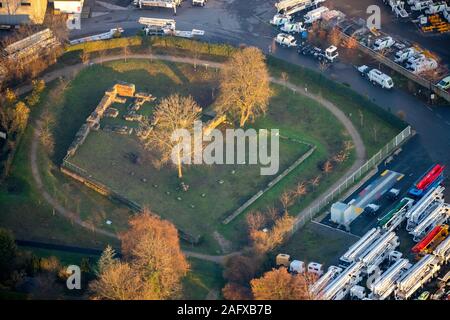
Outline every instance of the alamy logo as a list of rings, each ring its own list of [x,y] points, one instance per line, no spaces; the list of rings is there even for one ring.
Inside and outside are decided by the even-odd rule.
[[[69,265],[66,271],[69,276],[67,280],[66,281],[66,285],[69,290],[77,289],[81,289],[81,271],[79,266],[75,265]]]
[[[260,165],[260,175],[275,175],[279,169],[279,129],[273,129],[269,130],[261,129],[258,132],[254,129],[225,129],[225,138],[221,130],[214,129],[204,135],[203,125],[201,121],[195,121],[194,126],[193,134],[188,129],[178,129],[173,132],[171,137],[172,141],[177,143],[172,150],[171,159],[174,164],[206,164],[210,165],[215,164],[228,164],[232,165],[237,164]]]
[[[367,28],[370,29],[376,29],[380,30],[381,28],[381,10],[379,6],[377,5],[371,5],[367,8],[366,12],[369,16],[367,19]]]

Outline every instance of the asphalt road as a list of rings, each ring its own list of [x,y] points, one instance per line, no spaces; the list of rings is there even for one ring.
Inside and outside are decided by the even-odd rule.
[[[182,30],[201,29],[206,31],[204,40],[214,42],[222,42],[235,45],[244,44],[256,46],[268,54],[269,46],[273,48],[272,53],[275,57],[316,70],[319,66],[311,58],[299,56],[293,49],[285,49],[277,48],[273,43],[273,38],[278,31],[267,23],[275,13],[274,0],[209,0],[206,7],[191,7],[188,1],[184,2],[175,18],[177,22],[177,29]],[[355,90],[371,99],[380,106],[394,113],[402,111],[406,114],[405,120],[416,130],[418,135],[413,141],[422,154],[418,155],[413,153],[409,156],[425,161],[424,165],[428,166],[435,162],[443,163],[450,167],[450,107],[431,107],[417,98],[400,90],[387,91],[375,86],[358,76],[353,66],[337,63],[327,71],[327,76],[336,81],[348,84]],[[128,35],[136,34],[140,27],[137,21],[140,16],[166,18],[173,18],[173,12],[168,9],[139,10],[131,7],[127,10],[110,11],[104,15],[82,21],[82,30],[72,32],[71,37],[75,38],[85,35],[103,32],[118,26],[123,27]],[[343,0],[334,0],[334,6],[353,15],[363,14],[368,0],[357,1]],[[414,33],[415,40],[418,37],[412,24],[407,27],[399,27],[389,13],[383,14],[382,25],[384,29],[398,31],[404,29],[403,33],[410,36]],[[427,38],[425,42],[431,41],[433,46],[446,54],[450,51],[445,42],[433,41]],[[384,6],[382,12],[387,13]]]

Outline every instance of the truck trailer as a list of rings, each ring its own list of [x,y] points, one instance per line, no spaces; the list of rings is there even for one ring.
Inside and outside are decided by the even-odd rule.
[[[182,0],[134,0],[133,3],[135,6],[141,9],[148,8],[157,7],[166,8],[170,8],[174,10],[174,14],[176,14],[177,6],[181,6]]]
[[[329,11],[330,10],[326,7],[322,6],[310,11],[304,15],[304,20],[306,24],[311,24],[321,19],[323,14]]]
[[[310,8],[317,8],[319,4],[325,1],[326,0],[284,0],[275,4],[275,6],[278,12],[290,15],[292,15]]]
[[[367,78],[372,84],[376,84],[380,85],[383,89],[391,89],[394,87],[394,83],[391,77],[383,73],[377,69],[369,69],[371,68],[365,65],[364,65],[359,67],[358,66],[358,70],[362,76]]]
[[[443,179],[443,174],[445,167],[439,164],[433,166],[416,181],[413,186],[408,192],[412,197],[419,198],[425,194],[432,188],[439,184]]]

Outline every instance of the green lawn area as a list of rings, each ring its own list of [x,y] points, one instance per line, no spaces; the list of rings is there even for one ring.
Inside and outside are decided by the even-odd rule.
[[[265,187],[275,177],[259,175],[259,166],[237,165],[190,166],[185,171],[183,181],[191,187],[187,193],[180,190],[179,181],[173,168],[164,167],[158,170],[148,160],[141,165],[137,165],[127,158],[131,154],[138,155],[143,159],[145,152],[134,136],[125,136],[100,130],[91,133],[75,155],[68,160],[85,171],[94,178],[131,200],[150,208],[163,217],[171,220],[181,230],[195,236],[211,233],[220,227],[221,221],[257,192]],[[296,96],[279,87],[275,87],[278,93],[271,103],[270,112],[262,119],[255,124],[254,128],[279,128],[282,136],[326,146],[331,154],[342,143],[343,137],[337,130],[343,130],[342,126],[334,126],[334,133],[321,135],[318,129],[322,121],[333,121],[332,115],[314,102]],[[187,82],[192,71],[182,65],[166,69],[164,64],[159,64],[161,76],[141,78],[141,68],[149,68],[147,61],[130,60],[122,65],[117,62],[110,63],[85,70],[73,81],[66,93],[66,97],[92,97],[91,87],[84,84],[91,82],[88,78],[103,72],[111,72],[107,79],[118,79],[116,73],[124,70],[124,64],[128,69],[121,78],[138,85],[138,90],[146,90],[161,98],[160,77],[167,78],[167,72],[176,68],[187,73],[184,82],[187,89],[194,89],[183,93],[196,96],[195,89],[199,87],[195,78]],[[280,173],[311,148],[306,144],[280,138]],[[303,132],[299,123],[292,119],[296,112],[305,112],[309,115],[305,119],[309,124],[307,130],[316,133],[311,135]],[[104,118],[101,124],[131,124],[122,120]],[[67,107],[68,110],[78,110],[78,103],[74,98]],[[212,89],[210,84],[202,83],[201,87],[205,96]],[[294,108],[297,103],[310,104],[303,110]],[[172,78],[174,83],[164,86],[177,87],[178,78]],[[144,106],[141,111],[150,113],[152,106]],[[122,113],[126,105],[115,105]],[[319,114],[320,119],[312,121]],[[211,70],[212,78],[216,71]]]
[[[350,89],[347,85],[329,80],[320,74],[300,66],[293,65],[278,59],[271,57],[268,60],[270,72],[275,76],[280,77],[282,72],[286,72],[288,76],[289,81],[302,87],[307,87],[309,92],[322,95],[324,98],[333,103],[343,111],[351,120],[360,133],[367,150],[368,157],[374,155],[402,130],[407,125],[395,116],[383,110],[367,98]]]
[[[52,256],[57,257],[60,262],[62,266],[67,266],[72,264],[80,266],[82,263],[83,259],[88,259],[91,266],[94,267],[100,257],[96,255],[91,255],[73,252],[64,251],[60,250],[48,249],[32,247],[24,246],[19,247],[20,250],[32,252],[36,256],[42,258],[47,258]]]
[[[125,231],[131,210],[121,204],[113,202],[63,175],[59,170],[59,166],[75,134],[108,88],[119,80],[136,83],[138,91],[147,91],[160,98],[175,92],[185,95],[190,94],[205,108],[213,102],[213,88],[217,86],[217,70],[198,68],[195,72],[192,66],[158,61],[130,60],[126,61],[117,61],[89,67],[83,71],[71,82],[60,83],[56,81],[49,85],[41,102],[32,112],[31,124],[46,107],[55,115],[56,121],[53,130],[56,142],[54,155],[50,158],[43,151],[39,151],[39,162],[42,178],[49,193],[84,220],[98,227],[112,231]],[[252,127],[259,128],[280,128],[281,134],[316,145],[317,149],[312,156],[250,207],[249,211],[277,205],[281,193],[299,182],[308,180],[320,173],[319,164],[342,147],[342,142],[349,139],[348,134],[337,120],[325,109],[313,101],[275,85],[276,94],[271,103],[271,107],[267,115],[259,119]],[[29,237],[36,239],[70,244],[74,238],[70,233],[82,229],[54,213],[39,194],[31,176],[28,154],[32,128],[29,127],[19,148],[10,180],[0,191],[2,206],[1,223],[15,231],[25,239]],[[219,172],[210,168],[201,169],[218,176],[226,177],[224,185],[219,185],[216,178],[208,179],[196,177],[200,171],[193,167],[186,170],[186,178],[192,177],[192,185],[197,183],[199,192],[190,192],[196,201],[195,208],[190,208],[191,200],[183,194],[183,201],[173,200],[172,204],[184,206],[183,210],[194,213],[201,210],[211,211],[207,200],[211,185],[218,190],[222,187],[227,188],[234,198],[217,200],[217,206],[228,205],[228,210],[222,210],[222,214],[212,214],[198,219],[208,225],[211,230],[218,230],[224,237],[233,241],[233,248],[237,248],[246,241],[245,223],[245,212],[230,224],[225,226],[219,223],[232,206],[236,207],[255,192],[241,193],[246,188],[232,187],[232,183],[242,170],[236,170],[236,175],[230,174],[231,168]],[[397,125],[388,121],[370,108],[365,109],[366,103],[355,98],[346,102],[342,93],[335,93],[330,90],[323,94],[347,113],[353,113],[352,119],[361,133],[370,153],[374,152],[399,130]],[[348,160],[334,169],[329,175],[323,176],[321,184],[291,208],[291,214],[296,214],[342,175],[353,162],[355,156],[353,152]],[[269,59],[271,74],[279,75],[282,67],[289,71],[289,81],[300,84],[307,80],[310,90],[314,91],[314,84],[317,79],[291,65],[275,64]],[[75,237],[79,242],[99,247],[106,243],[116,241],[91,233],[81,231]],[[183,243],[184,248],[217,254],[219,247],[210,233],[204,233],[204,243],[197,248]],[[168,186],[173,189],[174,183],[153,183],[149,180],[141,192],[158,190],[160,199],[176,198],[177,191],[167,195],[161,186]],[[289,161],[305,152],[301,145],[292,143],[283,149],[283,153],[287,152]],[[167,210],[166,217],[176,217],[192,225],[190,215],[180,215],[177,210]],[[359,125],[358,109],[364,109],[365,126]],[[373,136],[372,122],[379,127],[376,143]],[[249,178],[245,185],[255,188],[260,183]],[[34,224],[38,216],[46,223]],[[155,211],[159,203],[148,204]],[[173,178],[175,171],[168,170],[167,174]],[[105,225],[106,220],[114,221],[112,225]],[[201,193],[207,193],[206,198],[200,198]],[[144,109],[151,113],[151,105]],[[203,181],[210,181],[210,185],[203,185]],[[124,144],[127,137],[120,137]],[[105,147],[96,145],[97,150]],[[159,184],[157,189],[152,184]],[[36,219],[25,219],[31,216]]]
[[[221,299],[221,290],[225,284],[225,282],[222,276],[223,268],[219,265],[214,263],[193,258],[188,258],[191,268],[191,270],[183,280],[183,288],[184,298],[190,300],[204,300],[208,293],[213,290],[218,294],[218,298]]]
[[[327,266],[336,265],[340,256],[345,253],[350,246],[358,240],[358,238],[318,224],[312,223],[308,223],[291,237],[287,243],[278,248],[276,253],[273,254],[272,261],[275,261],[276,254],[281,253],[285,253],[290,255],[292,260],[299,260],[309,262],[313,261],[324,264]]]

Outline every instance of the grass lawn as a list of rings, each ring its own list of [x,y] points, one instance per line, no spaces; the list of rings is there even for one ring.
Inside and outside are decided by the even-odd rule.
[[[191,188],[186,192],[181,191],[175,169],[170,167],[155,168],[150,161],[146,161],[145,151],[134,136],[120,135],[100,130],[91,133],[69,162],[83,169],[94,178],[129,199],[150,208],[163,217],[173,221],[179,229],[193,236],[203,236],[216,230],[220,226],[223,219],[269,183],[274,177],[260,175],[258,166],[236,165],[190,166],[185,171],[183,180]],[[334,117],[314,101],[296,100],[301,98],[276,86],[278,94],[271,102],[270,112],[255,125],[255,129],[268,128],[279,128],[282,136],[288,137],[326,146],[328,152],[336,151],[343,139],[341,132],[326,132],[319,124],[323,122],[332,122]],[[127,81],[135,83],[139,90],[146,90],[161,98],[160,89],[157,84],[160,77],[164,77],[169,70],[161,67],[162,76],[141,78],[141,69],[136,72],[136,66],[147,67],[148,61],[131,60],[122,64],[115,62],[101,66],[83,71],[68,89],[66,96],[87,96],[83,90],[90,90],[76,84],[89,82],[86,77],[111,70],[122,70],[129,67],[124,74]],[[280,139],[280,173],[311,148],[306,144],[284,139]],[[312,133],[306,134],[299,129],[299,124],[294,117],[296,112],[306,112],[304,120],[309,122],[307,129]],[[103,119],[101,125],[112,124],[131,124],[119,119]],[[137,155],[145,160],[143,164],[138,165],[129,159],[130,154]],[[184,82],[186,89],[197,88],[196,79]],[[212,88],[203,82],[201,88],[205,93]],[[148,114],[152,106],[147,105],[140,109]],[[126,105],[115,105],[123,115]],[[298,103],[309,105],[302,110],[295,107]],[[165,86],[176,87],[177,78],[173,78],[174,83]],[[184,66],[170,68],[184,70]],[[343,130],[343,127],[335,126],[335,130]],[[184,78],[189,80],[190,74],[186,74]],[[78,104],[75,99],[69,103]],[[210,70],[213,77],[216,71]],[[116,78],[115,74],[107,78]],[[77,105],[69,107],[77,109]]]
[[[320,74],[302,67],[290,64],[276,58],[270,57],[268,61],[270,72],[275,76],[280,77],[282,72],[287,72],[289,81],[302,87],[307,87],[309,91],[321,95],[341,109],[351,120],[360,134],[366,147],[369,158],[380,150],[389,141],[399,133],[402,129],[406,127],[406,123],[380,108],[367,98],[350,89],[346,85],[329,80]]]
[[[87,259],[92,267],[94,267],[100,257],[96,255],[91,255],[66,251],[49,249],[39,248],[34,247],[20,246],[18,249],[31,252],[38,257],[43,258],[47,258],[53,256],[58,258],[62,266],[66,266],[74,264],[80,266],[82,263],[83,259]]]
[[[136,83],[138,90],[147,91],[160,98],[175,92],[185,95],[190,94],[205,108],[212,103],[212,88],[216,86],[217,70],[198,68],[195,73],[192,66],[159,61],[129,60],[125,63],[118,61],[92,66],[82,72],[71,82],[50,84],[41,103],[32,111],[31,124],[45,108],[49,108],[56,118],[53,130],[55,138],[55,153],[50,159],[43,151],[39,151],[39,163],[43,180],[49,192],[82,219],[110,231],[121,231],[126,229],[127,221],[131,211],[118,203],[114,203],[91,190],[69,179],[59,172],[59,166],[75,134],[103,95],[104,91],[119,80]],[[272,100],[272,105],[280,105],[276,110],[272,107],[266,117],[259,119],[253,126],[257,128],[276,127],[282,129],[282,134],[314,144],[318,147],[313,155],[254,204],[250,210],[276,205],[280,194],[287,188],[316,176],[320,171],[318,164],[326,159],[341,146],[341,142],[350,138],[340,124],[329,112],[315,102],[275,85],[277,94]],[[85,231],[55,214],[38,193],[32,179],[28,156],[31,131],[29,127],[14,162],[11,179],[0,189],[0,197],[2,204],[1,224],[12,229],[24,239],[30,238],[70,244],[75,242],[98,247],[114,241]],[[357,114],[358,107],[364,110],[366,126],[360,127],[358,118],[353,119],[369,148],[369,153],[376,150],[397,132],[396,126],[387,122],[371,109],[364,109],[357,98],[346,106],[343,96],[330,90],[325,96],[345,110]],[[334,169],[333,173],[323,177],[321,184],[291,208],[291,213],[295,214],[329,186],[353,163],[355,154],[351,154],[350,159]],[[235,248],[245,241],[245,213],[227,226],[217,223],[216,228],[225,238],[233,240]],[[197,248],[184,244],[185,248],[212,253],[218,252],[219,246],[210,234],[204,233],[204,245]],[[289,81],[299,84],[306,79],[312,83],[308,87],[314,91],[314,81],[318,80],[309,77],[288,64]],[[377,142],[373,140],[369,124],[377,122],[380,127]],[[270,69],[275,76],[280,74],[282,66],[271,62]],[[245,198],[237,189],[229,188],[241,198]],[[34,224],[39,216],[46,224]],[[194,175],[195,169],[191,168],[185,173]],[[106,219],[114,221],[111,226],[105,224]],[[153,183],[148,182],[149,187],[154,190]],[[27,219],[32,211],[33,220]],[[96,85],[91,85],[94,76]],[[227,178],[232,176],[225,170]],[[188,207],[187,211],[200,207],[192,208]],[[188,221],[189,217],[180,217]],[[16,216],[24,217],[16,220]],[[218,215],[215,222],[220,220]]]
[[[336,265],[340,256],[347,251],[350,246],[358,240],[358,238],[314,223],[308,223],[291,237],[288,242],[280,247],[274,255],[272,261],[275,261],[276,254],[281,253],[285,253],[291,255],[291,260],[295,259],[308,262],[312,261],[324,264],[327,266]]]
[[[201,300],[205,299],[209,292],[213,290],[218,294],[219,300],[221,296],[221,290],[225,284],[225,282],[222,276],[223,268],[219,265],[214,263],[193,258],[188,258],[191,268],[191,270],[183,280],[183,286],[184,298],[190,300]]]

